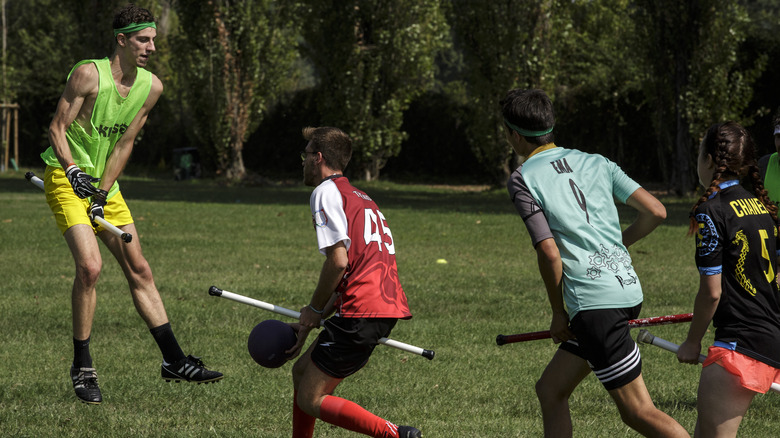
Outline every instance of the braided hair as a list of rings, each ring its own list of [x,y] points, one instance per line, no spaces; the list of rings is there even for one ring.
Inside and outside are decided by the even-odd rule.
[[[742,126],[735,122],[729,121],[724,123],[714,124],[707,131],[701,144],[701,153],[712,156],[715,164],[712,180],[704,193],[697,201],[691,209],[689,235],[693,234],[697,231],[698,227],[695,217],[695,212],[697,208],[719,190],[718,184],[726,180],[737,179],[746,186],[752,186],[753,193],[764,206],[776,223],[778,222],[778,208],[770,199],[766,190],[757,165],[755,145],[750,135]]]

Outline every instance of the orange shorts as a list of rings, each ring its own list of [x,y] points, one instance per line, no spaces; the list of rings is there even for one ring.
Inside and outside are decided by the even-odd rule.
[[[739,378],[741,386],[752,391],[760,393],[766,393],[770,388],[773,382],[780,384],[780,369],[776,368],[745,355],[729,349],[721,347],[711,346],[708,350],[708,354],[707,358],[703,364],[704,368],[714,363],[719,365],[732,374]]]

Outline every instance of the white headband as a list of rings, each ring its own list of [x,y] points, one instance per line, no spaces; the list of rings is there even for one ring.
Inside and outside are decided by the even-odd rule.
[[[774,131],[774,135],[776,135],[780,134],[780,124],[778,124],[777,126],[776,124]]]

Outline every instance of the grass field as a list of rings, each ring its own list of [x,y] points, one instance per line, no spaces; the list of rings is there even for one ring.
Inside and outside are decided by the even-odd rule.
[[[21,172],[0,174],[0,277],[3,283],[0,325],[3,338],[0,354],[0,436],[29,437],[288,437],[291,432],[291,364],[271,370],[256,366],[247,353],[246,340],[253,326],[264,319],[286,318],[207,294],[211,285],[296,310],[308,302],[324,258],[317,251],[308,208],[308,187],[225,187],[212,182],[123,178],[122,189],[136,220],[144,253],[151,265],[176,334],[186,353],[202,356],[207,365],[226,374],[218,385],[169,384],[159,377],[161,357],[153,339],[133,307],[123,275],[109,253],[104,251],[104,268],[98,287],[98,306],[92,335],[92,351],[104,398],[101,406],[88,406],[76,401],[67,373],[72,357],[70,302],[73,265],[69,251],[56,228],[41,191],[26,182]],[[338,388],[336,393],[395,423],[416,425],[430,438],[542,436],[542,423],[533,386],[557,347],[547,340],[496,347],[495,335],[548,329],[550,313],[530,241],[504,190],[474,191],[383,183],[357,184],[375,198],[393,230],[401,279],[415,318],[398,324],[391,338],[437,351],[434,361],[380,345],[368,365]],[[642,317],[690,312],[698,281],[693,261],[693,240],[685,237],[690,200],[663,199],[670,215],[665,224],[630,250],[646,294]],[[695,396],[700,368],[678,364],[674,355],[651,346],[642,346],[644,378],[656,404],[692,432],[695,422]],[[589,376],[572,396],[571,407],[576,437],[638,436],[621,423],[616,408],[595,377]],[[780,437],[780,394],[758,395],[742,425],[741,437]],[[680,343],[687,332],[687,323],[651,329],[655,335]],[[318,421],[316,437],[360,437]],[[633,220],[633,213],[623,210],[624,225]]]

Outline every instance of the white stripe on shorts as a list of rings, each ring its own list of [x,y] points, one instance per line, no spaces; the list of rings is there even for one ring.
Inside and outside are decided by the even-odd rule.
[[[600,370],[593,370],[597,377],[603,384],[618,378],[628,373],[637,366],[638,366],[641,358],[638,346],[634,343],[634,350],[627,356],[617,363],[607,368]]]

